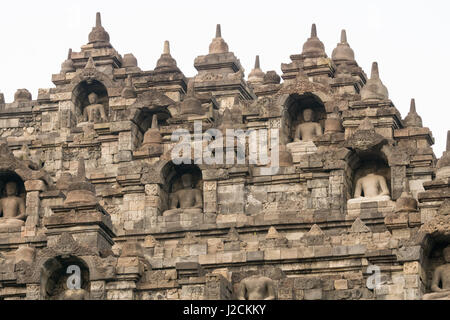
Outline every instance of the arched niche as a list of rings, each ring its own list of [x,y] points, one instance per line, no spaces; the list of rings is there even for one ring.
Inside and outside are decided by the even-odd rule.
[[[12,182],[16,183],[16,186],[17,196],[21,198],[25,201],[26,201],[26,192],[24,184],[24,182],[20,176],[16,173],[12,171],[0,171],[0,196],[1,198],[6,197],[6,184],[10,182]]]
[[[144,107],[137,110],[133,118],[134,123],[138,126],[138,145],[141,145],[143,141],[143,138],[147,130],[151,128],[153,116],[156,115],[159,127],[167,125],[167,121],[171,116],[167,109],[162,107],[156,108],[150,108]]]
[[[285,123],[283,135],[286,137],[286,142],[292,142],[294,139],[295,133],[297,126],[305,121],[303,117],[303,111],[306,109],[311,109],[313,112],[313,117],[312,122],[316,122],[320,124],[323,130],[325,125],[325,121],[327,116],[326,111],[324,104],[320,98],[314,94],[310,93],[299,94],[295,93],[290,95],[289,96],[285,103]]]
[[[199,189],[203,189],[202,182],[202,173],[199,167],[195,165],[184,164],[176,165],[172,162],[168,162],[164,167],[162,171],[162,174],[164,178],[165,184],[164,188],[167,192],[172,193],[177,191],[182,188],[181,179],[182,175],[188,173],[192,175],[193,186]]]
[[[386,157],[383,153],[375,151],[368,151],[355,154],[350,159],[350,165],[351,171],[349,177],[350,192],[349,199],[353,199],[356,187],[357,181],[367,175],[372,173],[384,177],[386,183],[389,190],[389,196],[392,198],[391,170],[388,164],[388,161]]]
[[[80,271],[80,281],[81,289],[88,293],[90,289],[90,274],[88,265],[81,259],[75,256],[68,255],[51,258],[44,263],[41,270],[41,297],[46,300],[59,300],[63,298],[64,291],[68,290],[67,282],[69,278],[74,275],[73,269],[78,267]]]
[[[97,104],[102,104],[107,119],[111,118],[110,117],[110,113],[108,92],[107,89],[103,83],[97,80],[90,79],[88,80],[84,80],[74,87],[72,94],[72,101],[75,107],[75,113],[77,121],[77,124],[87,121],[83,113],[84,113],[86,107],[91,104],[89,101],[89,95],[94,92],[97,96]],[[95,122],[106,122],[102,119],[97,115]]]
[[[165,205],[163,211],[170,209],[170,197],[178,191],[183,189],[183,184],[182,177],[187,174],[190,174],[192,178],[191,185],[192,189],[196,189],[201,191],[203,194],[203,186],[202,173],[199,167],[195,165],[185,164],[176,165],[170,161],[163,168],[161,173],[164,181],[164,184],[162,188],[164,191],[164,199],[162,199]]]
[[[16,173],[12,171],[0,171],[0,196],[2,208],[0,215],[0,232],[4,232],[13,228],[17,231],[20,231],[21,226],[26,222],[26,192],[23,179]],[[15,193],[8,195],[7,188],[10,188],[10,193],[15,185]],[[2,220],[8,217],[13,219]],[[14,186],[7,186],[12,183]]]
[[[424,293],[431,293],[431,286],[434,272],[436,269],[438,267],[448,263],[444,260],[443,251],[446,247],[450,246],[450,234],[446,233],[436,232],[437,233],[430,234],[426,236],[422,244],[422,266],[425,272],[424,273],[425,279],[423,279],[424,283],[425,291]],[[442,288],[442,282],[440,282],[438,286]]]

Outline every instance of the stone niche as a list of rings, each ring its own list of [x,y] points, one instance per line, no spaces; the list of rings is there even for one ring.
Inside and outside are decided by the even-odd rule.
[[[424,286],[422,288],[425,300],[450,300],[450,287],[447,286],[450,284],[450,235],[436,234],[430,236],[423,247],[423,260],[422,267],[423,273],[416,276],[423,279]],[[442,291],[437,292],[433,287],[433,281],[434,279],[437,285]],[[442,271],[438,272],[439,276],[435,275],[436,271],[439,267]],[[445,249],[447,252],[447,261],[444,253]]]
[[[72,101],[75,107],[75,114],[77,125],[88,122],[100,123],[103,122],[108,122],[110,114],[108,93],[106,88],[100,81],[94,80],[85,80],[81,82],[74,88],[72,96]],[[102,111],[104,114],[102,117]]]
[[[89,298],[90,278],[89,268],[85,262],[79,258],[74,256],[69,255],[67,256],[60,256],[49,259],[44,264],[41,273],[41,297],[45,300],[83,300]],[[79,275],[79,284],[75,281]]]
[[[301,95],[295,94],[291,94],[286,102],[286,109],[287,113],[285,119],[286,123],[283,134],[286,138],[287,142],[295,142],[297,127],[307,122],[319,123],[323,135],[325,125],[326,115],[326,111],[323,102],[316,96],[312,94],[305,94]],[[308,112],[310,119],[304,119],[306,109],[309,109],[313,112]]]
[[[151,111],[147,108],[142,108],[137,114],[134,119],[135,122],[138,128],[137,132],[137,140],[136,142],[139,147],[141,147],[146,143],[146,139],[153,137],[153,139],[155,134],[149,130],[152,129],[159,131],[159,127],[167,125],[167,121],[170,117],[170,113],[166,109],[162,108],[153,108]],[[157,128],[152,128],[152,122],[155,115],[157,119]],[[158,137],[162,134],[157,133]],[[161,142],[162,144],[162,138],[160,138]]]
[[[391,171],[386,161],[381,156],[376,153],[367,153],[363,155],[360,155],[358,159],[352,163],[353,171],[351,174],[349,186],[351,185],[349,202],[369,202],[383,200],[391,200],[392,189],[391,184]],[[373,192],[376,188],[380,194],[383,192],[383,187],[387,187],[389,193],[385,196],[373,197],[367,197],[370,195],[364,194],[371,191]],[[367,181],[368,177],[374,177],[374,182]],[[383,186],[384,182],[386,186]]]
[[[2,209],[0,216],[0,232],[5,232],[20,231],[21,226],[25,224],[26,216],[19,219],[14,218],[26,213],[26,193],[24,183],[23,181],[15,172],[4,171],[0,173],[0,198]],[[11,184],[14,186],[9,187],[12,194],[8,196],[7,186]],[[4,212],[7,210],[11,212]]]
[[[166,211],[162,214],[166,216],[178,213],[202,213],[203,207],[203,183],[201,170],[195,165],[189,165],[183,164],[179,165],[175,165],[170,161],[163,169],[163,176],[165,179],[165,183],[163,189],[167,195],[165,202],[164,211]],[[183,190],[187,190],[188,191],[183,193]]]

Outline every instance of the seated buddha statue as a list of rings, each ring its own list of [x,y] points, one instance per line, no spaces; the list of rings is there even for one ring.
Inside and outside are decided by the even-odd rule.
[[[367,169],[367,174],[357,180],[354,195],[354,199],[349,200],[349,203],[367,202],[376,201],[386,201],[391,199],[389,190],[386,181],[385,177],[382,176],[375,173],[375,169]]]
[[[26,218],[26,214],[25,203],[24,199],[18,196],[17,191],[17,185],[15,181],[11,181],[6,183],[5,190],[6,196],[0,200],[0,230],[5,229],[19,227],[23,226]]]
[[[307,108],[303,110],[303,118],[304,122],[297,125],[294,138],[294,142],[301,141],[307,142],[309,141],[313,141],[314,138],[323,134],[322,126],[318,123],[313,121],[314,113],[312,109]]]
[[[240,286],[238,293],[238,300],[275,300],[275,293],[273,281],[272,279],[265,277],[255,275],[244,279],[241,281]]]
[[[105,122],[107,121],[106,113],[105,112],[104,107],[102,104],[98,103],[98,97],[96,93],[93,92],[88,95],[88,99],[90,104],[85,107],[83,111],[83,117],[84,121],[94,122],[99,122],[98,119],[100,116],[100,121]]]
[[[450,300],[450,246],[447,246],[443,251],[443,255],[445,263],[435,269],[432,279],[431,288],[432,293],[426,294],[423,296],[423,300]]]
[[[192,175],[188,173],[181,176],[182,181],[183,189],[177,191],[171,194],[169,198],[169,210],[165,211],[163,215],[165,216],[172,215],[178,213],[201,213],[203,206],[203,199],[201,190],[193,188],[192,181]]]

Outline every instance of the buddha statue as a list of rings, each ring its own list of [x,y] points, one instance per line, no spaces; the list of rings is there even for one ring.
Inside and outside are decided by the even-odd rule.
[[[15,181],[11,181],[6,183],[5,190],[6,196],[0,200],[0,229],[9,228],[14,228],[23,226],[26,216],[25,202],[22,198],[17,195],[17,185]]]
[[[242,280],[240,286],[238,293],[238,300],[275,300],[275,292],[273,280],[267,277],[254,275],[249,277]]]
[[[443,256],[446,263],[436,268],[433,274],[431,288],[432,293],[426,294],[423,296],[423,300],[450,300],[450,246],[447,246],[443,251]],[[441,283],[441,287],[439,286]]]
[[[76,289],[72,289],[68,288],[67,283],[67,279],[69,275],[63,283],[63,287],[64,289],[57,297],[58,300],[89,300],[89,292],[85,290],[82,288]]]
[[[367,169],[365,175],[357,180],[354,195],[354,199],[349,200],[349,203],[365,202],[378,201],[385,201],[390,200],[390,193],[386,181],[385,177],[382,176],[375,173],[375,168],[369,166],[370,169]]]
[[[295,132],[294,141],[302,141],[306,142],[311,141],[317,136],[322,136],[323,132],[321,125],[317,122],[313,122],[314,111],[308,108],[303,110],[303,118],[304,122],[297,125],[296,131]]]
[[[102,121],[107,121],[106,113],[105,112],[104,107],[102,104],[98,103],[98,95],[93,92],[88,95],[88,99],[90,104],[84,108],[83,113],[83,117],[84,121],[95,122],[97,122],[98,116],[99,114],[101,122]]]
[[[169,209],[162,215],[166,216],[171,215],[178,213],[201,213],[203,206],[203,199],[201,190],[193,188],[192,181],[192,175],[188,173],[181,176],[182,183],[183,189],[177,191],[171,194],[169,198]]]

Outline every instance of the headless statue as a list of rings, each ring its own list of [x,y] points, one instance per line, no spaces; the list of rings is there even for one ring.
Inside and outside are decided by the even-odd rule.
[[[57,296],[58,301],[59,300],[89,300],[89,293],[85,290],[81,288],[79,289],[71,289],[67,287],[67,281],[65,281],[64,284],[64,291]]]
[[[273,281],[272,279],[265,277],[255,275],[250,277],[246,278],[241,281],[240,286],[238,293],[238,300],[275,300],[275,293]]]
[[[436,268],[432,277],[431,290],[434,293],[425,294],[423,297],[424,300],[450,300],[450,245],[443,250],[443,254],[445,262],[446,263]],[[442,283],[442,287],[438,286]]]
[[[99,114],[101,121],[107,122],[107,118],[105,113],[104,106],[101,104],[97,103],[98,99],[98,97],[96,93],[91,93],[88,95],[88,99],[90,104],[84,108],[83,113],[83,115],[84,121],[95,122]]]
[[[64,291],[63,291],[59,297],[59,300],[89,300],[89,295],[86,290],[82,289],[68,289]]]
[[[26,214],[25,203],[23,199],[17,195],[17,186],[16,182],[11,181],[6,184],[5,188],[6,192],[6,197],[0,199],[0,227],[13,227],[11,228],[23,226],[26,218]]]
[[[201,213],[203,206],[203,199],[201,190],[192,187],[192,174],[184,174],[181,178],[183,186],[183,189],[177,191],[171,194],[169,200],[169,209],[164,214],[164,216],[171,215],[177,213]]]
[[[390,200],[390,193],[387,185],[386,180],[383,176],[371,172],[363,177],[358,179],[356,185],[354,196],[354,198],[348,202],[353,203],[360,202],[379,201],[385,201]]]
[[[322,128],[320,124],[312,121],[314,113],[313,110],[308,108],[308,109],[303,110],[303,118],[304,122],[299,124],[296,129],[295,134],[294,141],[305,141],[303,142],[313,141],[314,138],[323,134]]]

